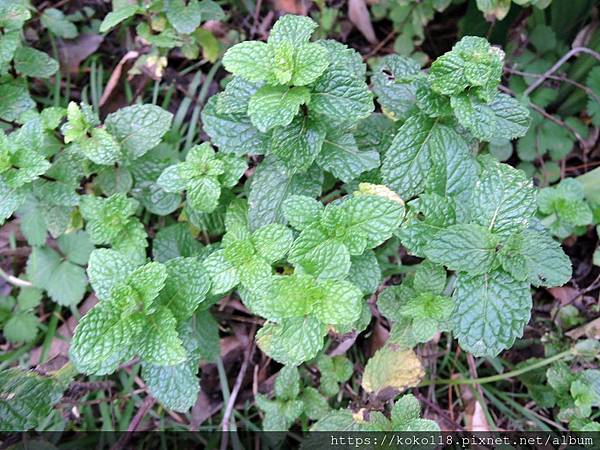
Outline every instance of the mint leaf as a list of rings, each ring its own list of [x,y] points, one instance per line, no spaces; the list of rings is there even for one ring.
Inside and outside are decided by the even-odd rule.
[[[452,107],[459,123],[473,133],[476,138],[487,142],[503,139],[512,139],[526,135],[530,120],[528,109],[519,102],[506,94],[497,93],[490,103],[485,103],[475,97],[463,94],[451,98]]]
[[[317,320],[309,317],[305,318],[298,317],[283,320],[279,323],[268,322],[257,332],[256,339],[257,344],[261,350],[272,358],[284,365],[298,366],[303,362],[314,358],[323,346],[323,338],[326,333],[325,327]]]
[[[226,70],[249,81],[263,81],[271,74],[271,52],[266,43],[257,41],[246,41],[229,48],[223,57],[223,65]]]
[[[323,179],[322,171],[315,167],[311,167],[307,173],[301,174],[287,170],[283,164],[277,160],[267,159],[260,164],[252,178],[248,200],[249,205],[248,218],[251,228],[255,229],[270,223],[283,221],[283,213],[282,206],[285,199],[292,195],[306,195],[312,197],[320,196]]]
[[[512,346],[516,338],[521,336],[525,326],[529,320],[532,303],[528,282],[519,282],[500,270],[494,272],[473,277],[462,274],[458,276],[453,296],[456,306],[453,316],[453,322],[452,329],[463,349],[471,352],[476,356],[495,356],[503,350]]]
[[[407,57],[396,55],[389,55],[382,58],[373,69],[372,81],[373,85],[373,90],[380,105],[388,112],[394,115],[394,118],[401,120],[408,118],[410,112],[414,107],[416,90],[416,86],[413,82],[414,77],[420,73],[420,65],[414,60]]]
[[[275,127],[289,125],[297,114],[300,106],[310,101],[310,94],[307,88],[301,87],[297,87],[289,89],[285,87],[264,86],[257,91],[250,99],[248,106],[248,114],[253,124],[262,132],[266,132]]]
[[[158,145],[164,135],[170,128],[172,120],[172,114],[155,105],[135,105],[123,108],[114,113],[109,114],[105,121],[106,128],[109,133],[116,138],[120,145],[128,154],[131,159],[138,158],[154,147]]]
[[[108,31],[125,20],[140,12],[140,8],[138,5],[130,4],[124,4],[120,7],[112,11],[104,17],[99,30],[102,34]]]
[[[139,345],[136,341],[143,328],[143,323],[134,316],[122,317],[123,307],[112,301],[105,300],[99,303],[82,318],[78,325],[70,347],[69,357],[79,371],[86,373],[92,373],[100,375],[112,373],[122,361],[132,358],[135,353],[134,344]]]
[[[437,233],[434,238],[425,249],[425,255],[434,262],[445,265],[448,269],[467,272],[474,274],[482,274],[488,272],[492,266],[498,241],[487,229],[479,225],[471,224],[460,224],[451,226]]]
[[[483,167],[472,199],[473,204],[471,214],[474,220],[494,233],[502,236],[506,236],[527,226],[529,220],[535,212],[536,208],[535,201],[535,191],[531,183],[523,172],[489,158],[482,159]]]
[[[299,116],[294,118],[290,124],[284,127],[279,127],[273,130],[272,143],[270,153],[276,156],[279,161],[290,171],[295,171],[302,172],[308,170],[322,149],[325,136],[325,131],[316,121],[304,116]]]
[[[59,67],[58,62],[43,52],[29,47],[19,47],[14,54],[14,60],[15,70],[21,74],[26,76],[38,78],[48,78],[56,73]]]
[[[299,230],[302,230],[319,219],[324,207],[322,203],[310,197],[299,195],[292,195],[283,201],[283,210],[285,218],[291,226]]]
[[[97,296],[101,300],[105,300],[109,298],[113,287],[120,282],[125,280],[130,273],[136,268],[136,264],[125,255],[114,250],[106,249],[96,249],[91,253],[87,270],[88,276],[93,289]]]
[[[378,151],[364,151],[359,149],[354,136],[350,132],[342,130],[330,130],[324,139],[322,149],[318,157],[318,163],[323,169],[328,171],[341,180],[345,182],[350,182],[364,172],[377,168],[380,162]]]

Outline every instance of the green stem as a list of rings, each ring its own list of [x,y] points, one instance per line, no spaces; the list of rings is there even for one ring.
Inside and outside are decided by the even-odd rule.
[[[50,348],[56,332],[61,306],[57,304],[55,307],[49,322],[45,338],[42,345],[42,349],[39,361],[40,364],[45,362],[47,358]]]
[[[453,379],[431,380],[425,381],[419,385],[421,387],[431,385],[469,385],[490,383],[504,380],[518,376],[528,372],[548,365],[575,354],[572,348],[545,359],[519,369],[491,376],[473,379],[459,378]]]

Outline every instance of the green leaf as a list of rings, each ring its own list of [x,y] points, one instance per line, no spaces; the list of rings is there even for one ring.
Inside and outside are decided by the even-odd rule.
[[[198,0],[190,0],[186,6],[183,0],[171,0],[167,5],[166,14],[169,21],[173,26],[177,32],[185,34],[190,34],[200,26],[202,15],[202,6]]]
[[[0,98],[2,98],[2,102],[0,102],[0,118],[10,122],[17,120],[21,114],[35,107],[35,103],[30,96],[27,88],[23,83],[16,81],[5,83],[0,84]]]
[[[406,394],[399,398],[394,405],[391,412],[392,430],[394,431],[413,432],[419,432],[430,431],[439,433],[440,429],[437,423],[431,420],[420,418],[421,414],[421,407],[417,399],[411,394]]]
[[[485,274],[473,277],[461,274],[457,278],[455,290],[453,297],[456,307],[452,317],[453,321],[452,329],[462,348],[466,351],[472,352],[476,356],[483,356],[494,357],[503,350],[511,347],[516,339],[522,335],[525,326],[529,320],[532,303],[528,282],[517,281],[507,274],[501,271],[496,271],[489,274]]]
[[[526,274],[529,282],[535,286],[540,286],[551,287],[564,285],[572,276],[572,271],[570,259],[563,251],[559,243],[552,239],[549,235],[531,230],[526,230],[523,235],[522,247],[521,251],[525,259]]]
[[[87,270],[88,277],[96,295],[101,300],[107,300],[110,296],[111,291],[114,286],[126,279],[131,272],[136,268],[136,264],[124,255],[114,250],[106,249],[96,249],[91,253]]]
[[[297,368],[293,366],[284,366],[279,372],[275,381],[274,391],[275,395],[278,400],[295,400],[298,396],[300,392],[300,376]]]
[[[49,56],[44,52],[28,47],[20,47],[15,51],[14,60],[15,70],[21,74],[31,77],[42,78],[47,78],[55,74],[59,67],[58,62]]]
[[[326,416],[330,411],[330,407],[325,397],[321,395],[317,389],[309,386],[304,389],[300,398],[304,405],[304,413],[312,420],[319,420]]]
[[[354,285],[347,281],[342,281],[326,280],[320,283],[321,292],[322,297],[314,306],[314,311],[319,320],[323,323],[337,325],[351,324],[355,322],[359,319],[361,312],[361,308],[362,292]]]
[[[39,323],[39,320],[37,316],[29,312],[19,312],[17,313],[13,313],[12,317],[4,324],[3,330],[3,334],[7,341],[13,343],[29,343],[34,341],[37,336]]]
[[[23,188],[15,188],[8,186],[0,177],[0,196],[3,200],[0,204],[0,223],[3,223],[5,219],[9,218],[25,201],[27,197],[27,189]]]
[[[66,17],[61,10],[54,8],[46,8],[43,12],[40,18],[42,25],[57,36],[66,39],[74,39],[78,34],[77,27],[70,21]]]
[[[267,262],[272,263],[284,258],[291,246],[293,241],[293,235],[291,230],[283,225],[274,223],[261,227],[252,234],[251,239],[258,255],[262,256]]]
[[[153,256],[156,261],[165,262],[171,259],[179,257],[189,257],[193,256],[204,255],[205,250],[202,244],[193,237],[190,227],[186,224],[178,223],[160,229],[157,233],[153,241]]]
[[[27,264],[27,271],[34,285],[41,288],[45,289],[52,300],[62,305],[68,306],[75,305],[82,300],[86,290],[87,282],[84,269],[69,261],[63,260],[56,252],[49,248],[44,248],[34,247]]]
[[[170,366],[184,362],[188,357],[176,329],[177,322],[172,312],[166,307],[159,307],[154,314],[150,316],[146,316],[140,335],[139,347],[137,351],[144,362],[165,366]]]
[[[429,292],[435,294],[440,294],[445,288],[447,275],[446,270],[442,266],[427,260],[419,264],[415,272],[415,277],[413,281],[413,284],[416,290],[423,292]]]
[[[288,170],[302,172],[308,170],[321,151],[325,137],[325,131],[318,123],[304,115],[294,118],[290,124],[284,127],[278,127],[273,130],[271,151],[269,152],[278,158]]]
[[[427,177],[436,160],[443,160],[444,149],[449,146],[456,146],[461,144],[460,137],[456,136],[455,132],[433,120],[420,115],[415,115],[408,118],[398,131],[385,155],[381,170],[384,183],[399,194],[403,198],[408,199],[417,195],[424,190]]]
[[[296,45],[302,44],[309,40],[311,36],[317,27],[317,23],[310,18],[305,16],[287,14],[281,17],[275,24],[271,30],[268,41],[270,45],[282,42],[286,42]]]
[[[287,170],[281,162],[271,159],[265,159],[258,167],[251,180],[250,191],[248,198],[249,207],[248,216],[249,223],[252,229],[257,229],[264,225],[275,222],[283,222],[283,210],[282,206],[285,199],[292,195],[303,195],[314,197],[320,195],[323,178],[322,171],[313,166],[306,174],[296,174]]]
[[[272,70],[271,53],[266,43],[258,41],[246,41],[235,45],[227,50],[222,60],[224,68],[229,72],[241,77],[249,81],[263,81],[270,75]]]
[[[202,121],[204,130],[210,137],[212,142],[219,147],[220,151],[241,155],[246,153],[253,154],[261,154],[266,152],[270,145],[267,135],[262,133],[254,126],[245,112],[229,112],[228,108],[220,112],[217,108],[218,101],[222,94],[211,97],[207,103],[202,113]]]
[[[234,288],[239,282],[238,270],[225,258],[223,250],[217,250],[208,256],[204,261],[204,265],[212,281],[212,287],[211,294],[214,295],[222,294]]]
[[[123,315],[123,310],[114,302],[105,300],[100,302],[83,317],[78,325],[70,347],[69,355],[76,368],[82,373],[102,375],[112,373],[120,363],[133,357],[140,343],[136,341],[144,327],[143,322],[130,315]]]
[[[432,64],[429,73],[432,88],[438,93],[446,95],[456,95],[462,93],[468,86],[479,87],[475,90],[482,98],[487,99],[496,89],[501,79],[504,56],[502,50],[491,46],[484,38],[472,36],[464,36],[451,50],[440,57]]]
[[[53,406],[58,403],[74,374],[69,364],[48,376],[43,376],[33,371],[24,371],[16,368],[0,371],[0,429],[4,431],[19,430],[28,430],[36,428],[46,422],[53,412]],[[0,8],[0,18],[3,12]]]
[[[337,178],[345,182],[349,182],[355,179],[362,173],[379,167],[380,161],[378,151],[365,151],[358,148],[355,138],[350,132],[342,130],[330,130],[325,138],[323,142],[322,150],[319,155],[317,161],[322,168],[330,172]]]
[[[529,110],[518,101],[505,94],[498,93],[490,103],[485,103],[472,96],[463,94],[451,98],[451,104],[459,123],[473,133],[476,138],[487,142],[503,139],[514,139],[525,135],[529,127],[530,119]]]
[[[81,148],[85,156],[93,162],[97,164],[106,165],[112,165],[121,158],[121,148],[119,144],[112,135],[102,128],[93,128],[91,131],[91,138],[84,140],[81,144]]]
[[[326,333],[325,327],[317,320],[309,317],[305,318],[298,317],[283,320],[279,323],[267,322],[258,332],[256,336],[256,342],[260,349],[269,356],[284,365],[297,366],[303,362],[314,358],[324,345],[323,338]]]
[[[296,48],[296,52],[294,64],[294,68],[291,83],[295,86],[303,86],[311,84],[323,74],[330,64],[329,51],[318,43],[307,43]]]
[[[100,25],[99,31],[102,33],[109,31],[109,30],[125,20],[140,12],[140,7],[135,4],[123,4],[122,6],[106,15]]]
[[[472,197],[472,208],[471,215],[474,221],[487,228],[495,234],[506,236],[527,226],[536,209],[535,191],[530,181],[523,172],[505,164],[497,162],[490,157],[483,160],[483,167]]]
[[[198,258],[176,258],[168,260],[165,264],[168,276],[165,282],[164,289],[160,292],[159,303],[169,308],[179,323],[191,317],[194,312],[197,308],[205,299],[211,287],[211,282],[206,270]]]
[[[0,3],[0,27],[10,30],[20,29],[26,21],[32,17],[27,5],[23,2],[6,0]]]
[[[380,267],[374,252],[372,251],[368,251],[361,255],[351,256],[351,265],[348,274],[348,279],[359,287],[364,295],[371,294],[375,292],[380,283],[382,275]]]
[[[307,103],[310,99],[310,94],[307,88],[301,87],[290,88],[284,87],[264,86],[257,91],[250,99],[248,106],[248,114],[253,124],[262,132],[266,132],[275,127],[289,125],[298,113],[300,105]]]
[[[373,90],[377,98],[378,103],[388,112],[392,113],[395,119],[403,120],[408,118],[411,111],[414,107],[415,101],[416,87],[413,81],[414,77],[420,73],[420,65],[414,60],[407,57],[396,55],[389,55],[380,59],[380,60],[373,69],[372,81],[373,85]]]
[[[152,394],[166,407],[175,411],[186,412],[196,403],[200,389],[199,381],[196,375],[200,358],[201,349],[203,342],[198,333],[201,331],[199,325],[189,321],[179,327],[178,332],[182,339],[187,356],[184,362],[170,366],[151,364],[144,364],[142,370],[142,377]]]
[[[588,87],[595,95],[588,94],[587,110],[592,119],[592,123],[596,126],[600,126],[600,68],[594,67],[589,73],[586,83]]]
[[[138,158],[160,143],[163,136],[170,128],[173,116],[172,114],[155,105],[145,104],[147,105],[134,105],[120,109],[116,112],[109,114],[105,120],[106,130],[115,137],[123,149],[129,154],[130,158],[134,159]]]
[[[302,230],[318,220],[323,210],[323,204],[312,198],[307,196],[297,195],[292,195],[283,201],[283,210],[285,218],[290,225],[298,230]]]
[[[325,116],[323,120],[327,120],[331,122],[352,124],[369,116],[374,111],[373,95],[364,81],[345,69],[332,66],[315,82],[312,88],[310,103],[310,113]]]
[[[461,224],[451,226],[439,232],[425,249],[425,255],[434,262],[445,265],[448,269],[452,270],[468,272],[472,274],[482,274],[489,271],[494,260],[496,250],[497,240],[487,229],[479,225],[471,224]]]

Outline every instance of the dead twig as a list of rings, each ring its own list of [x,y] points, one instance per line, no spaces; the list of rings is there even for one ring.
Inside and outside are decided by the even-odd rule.
[[[250,339],[245,353],[243,362],[230,395],[223,417],[221,426],[223,433],[223,437],[221,443],[221,450],[226,450],[228,443],[228,437],[227,432],[230,431],[230,423],[232,412],[244,378],[251,358],[254,351],[254,339]],[[251,329],[250,336],[254,336],[256,328],[254,324]]]
[[[589,48],[585,47],[575,47],[568,52],[564,55],[551,67],[541,76],[524,91],[524,95],[528,96],[538,87],[551,75],[556,71],[567,61],[572,57],[580,53],[585,53],[592,56],[600,62],[600,54]]]

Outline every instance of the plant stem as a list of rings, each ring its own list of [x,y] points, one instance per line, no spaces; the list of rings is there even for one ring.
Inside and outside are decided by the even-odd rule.
[[[486,377],[471,379],[463,378],[434,380],[428,380],[423,382],[418,386],[421,387],[431,385],[462,385],[485,384],[504,380],[518,376],[528,372],[548,365],[572,355],[574,355],[574,351],[570,349],[522,368],[504,373]]]
[[[33,286],[31,282],[24,280],[21,279],[17,277],[10,275],[5,272],[0,268],[0,277],[1,277],[11,284],[18,287],[31,287]]]

